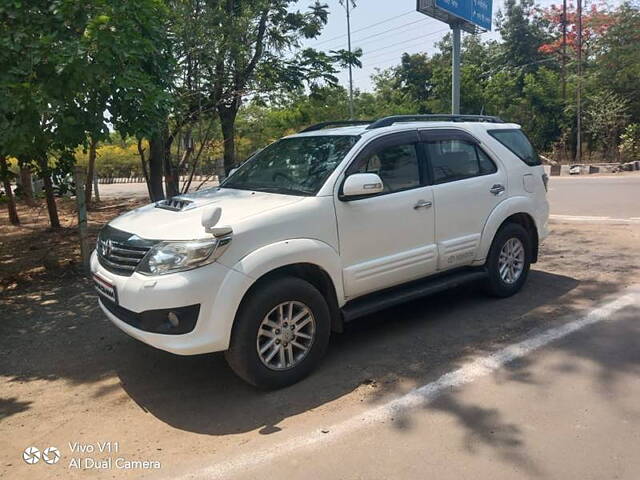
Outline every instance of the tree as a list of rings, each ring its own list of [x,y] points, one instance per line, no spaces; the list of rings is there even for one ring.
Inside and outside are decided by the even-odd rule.
[[[197,26],[190,26],[204,38],[197,50],[197,59],[187,61],[185,66],[192,69],[194,74],[190,84],[200,84],[202,94],[198,96],[198,109],[186,108],[186,112],[215,110],[219,119],[224,145],[224,168],[227,173],[235,164],[235,127],[237,115],[245,95],[268,96],[278,89],[296,90],[305,84],[317,85],[323,82],[336,83],[334,62],[345,61],[345,54],[341,51],[328,54],[310,49],[300,50],[301,40],[314,38],[319,35],[327,20],[327,6],[316,2],[305,12],[289,10],[294,0],[274,0],[234,1],[229,0],[220,2],[197,2]]]
[[[511,67],[519,75],[521,81],[525,74],[536,70],[539,63],[545,59],[545,53],[540,51],[540,46],[546,43],[550,39],[547,30],[547,21],[532,0],[506,0],[504,10],[498,12],[496,19],[497,28],[503,41],[501,45],[502,55],[501,63],[507,67]]]
[[[164,8],[160,0],[144,0],[133,2],[122,0],[94,0],[85,2],[33,0],[27,6],[19,2],[4,3],[0,13],[0,76],[0,154],[33,160],[43,180],[51,226],[56,229],[60,226],[50,177],[55,168],[69,171],[74,161],[75,148],[79,145],[87,145],[89,137],[95,140],[108,135],[108,121],[125,134],[148,133],[157,122],[158,113],[164,109],[164,79],[167,73],[164,53],[168,44],[162,18]]]
[[[590,87],[592,92],[604,85],[611,91],[628,101],[628,111],[631,122],[640,123],[640,89],[638,89],[638,80],[640,76],[640,8],[637,3],[624,3],[610,15],[610,24],[605,33],[598,38],[593,48],[595,56],[594,63],[594,74]]]
[[[586,120],[587,129],[597,146],[601,147],[606,159],[614,158],[618,160],[618,143],[628,119],[628,103],[624,98],[608,90],[603,90],[598,94],[590,98],[588,106],[586,110]]]
[[[7,198],[7,205],[10,222],[14,225],[19,225],[20,223],[15,201],[11,185],[11,173],[9,170],[6,157],[0,155],[0,179],[2,182],[5,194]]]

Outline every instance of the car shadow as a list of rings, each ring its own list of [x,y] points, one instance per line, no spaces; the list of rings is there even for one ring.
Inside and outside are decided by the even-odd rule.
[[[207,435],[228,435],[257,430],[266,435],[280,430],[279,424],[282,420],[331,402],[363,386],[367,387],[369,401],[375,402],[378,398],[396,391],[400,382],[407,379],[416,384],[426,382],[453,368],[472,354],[497,347],[506,336],[510,338],[539,324],[540,318],[530,318],[526,315],[542,305],[554,304],[578,286],[579,282],[573,278],[532,270],[528,286],[518,296],[501,300],[486,297],[474,287],[468,286],[376,313],[349,325],[345,333],[333,337],[326,358],[318,370],[302,382],[281,390],[268,392],[257,390],[238,379],[229,369],[222,354],[182,357],[171,355],[140,344],[130,362],[117,368],[122,387],[141,408],[175,428]]]

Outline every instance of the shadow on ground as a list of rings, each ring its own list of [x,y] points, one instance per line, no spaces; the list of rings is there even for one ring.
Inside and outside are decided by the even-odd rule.
[[[275,392],[259,392],[239,380],[228,368],[221,354],[181,357],[157,350],[131,339],[110,325],[96,307],[96,299],[88,282],[81,281],[37,294],[31,303],[23,301],[3,305],[3,315],[9,314],[0,324],[0,352],[9,360],[0,363],[0,376],[9,382],[62,379],[72,384],[88,384],[116,376],[121,384],[95,388],[94,397],[98,399],[120,388],[146,412],[177,429],[207,435],[220,436],[258,430],[263,436],[278,432],[284,419],[310,411],[360,389],[363,402],[375,402],[388,395],[398,395],[459,366],[471,356],[499,348],[532,329],[549,327],[561,321],[563,315],[580,309],[577,299],[601,299],[620,287],[616,284],[587,281],[540,271],[532,271],[526,288],[515,297],[499,300],[486,297],[475,286],[462,288],[378,313],[349,326],[344,334],[334,336],[324,363],[311,377],[294,386]],[[453,415],[468,433],[464,443],[469,448],[478,441],[501,452],[503,457],[528,469],[519,427],[506,421],[497,410],[487,411],[472,405],[460,405],[451,392],[426,407]],[[30,408],[29,402],[8,398],[0,401],[0,420]],[[528,382],[526,363],[509,370],[514,380]],[[410,418],[397,424],[398,428],[410,428]],[[101,413],[99,400],[91,408]],[[603,357],[603,370],[609,367]]]

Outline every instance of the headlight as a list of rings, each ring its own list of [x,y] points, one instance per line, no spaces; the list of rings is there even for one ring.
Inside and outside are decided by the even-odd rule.
[[[178,272],[195,268],[214,262],[222,253],[231,240],[229,237],[187,241],[162,242],[154,246],[147,254],[137,267],[137,272],[147,275],[160,275]]]

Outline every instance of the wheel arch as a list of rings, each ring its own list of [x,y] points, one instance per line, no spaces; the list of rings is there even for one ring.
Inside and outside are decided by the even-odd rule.
[[[244,301],[256,288],[277,277],[288,276],[299,278],[308,282],[318,289],[326,300],[331,314],[332,331],[342,331],[342,317],[340,311],[340,306],[344,301],[342,278],[342,268],[338,253],[329,245],[321,241],[310,239],[292,239],[275,243],[256,250],[239,261],[233,268],[252,279],[252,283],[244,292],[236,312],[241,308]]]
[[[531,234],[532,248],[532,263],[537,263],[539,247],[539,233],[530,199],[526,197],[513,197],[504,201],[493,210],[488,219],[483,230],[480,246],[477,257],[477,260],[485,261],[496,234],[502,226],[508,223],[516,223],[521,225]]]

